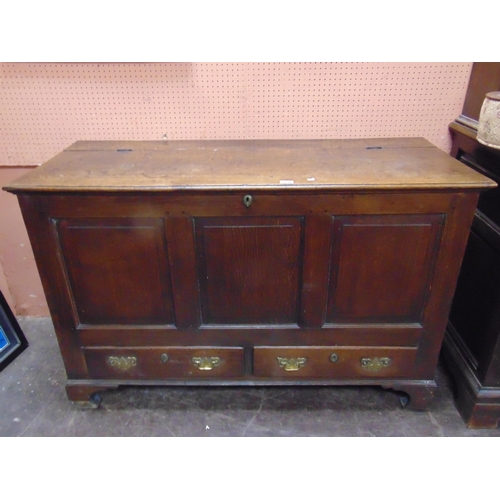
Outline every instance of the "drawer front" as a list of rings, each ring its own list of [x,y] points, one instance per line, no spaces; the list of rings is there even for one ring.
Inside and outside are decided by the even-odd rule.
[[[218,377],[226,378],[241,377],[244,372],[244,348],[176,347],[153,347],[124,348],[100,347],[84,349],[89,374],[90,378],[107,379],[154,379],[177,378],[203,378]]]
[[[253,374],[257,377],[290,378],[321,378],[334,379],[351,378],[355,379],[374,378],[401,378],[412,377],[417,349],[404,347],[279,347],[259,346],[254,348]]]

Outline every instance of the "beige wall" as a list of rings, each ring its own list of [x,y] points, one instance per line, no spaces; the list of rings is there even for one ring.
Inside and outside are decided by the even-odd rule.
[[[77,140],[241,139],[395,137],[424,137],[445,151],[449,151],[451,143],[447,125],[461,113],[472,63],[188,63],[86,64],[0,63],[0,187],[24,173],[26,169],[1,167],[40,164]],[[0,288],[7,290],[17,315],[45,316],[48,310],[24,225],[15,195],[0,190]]]

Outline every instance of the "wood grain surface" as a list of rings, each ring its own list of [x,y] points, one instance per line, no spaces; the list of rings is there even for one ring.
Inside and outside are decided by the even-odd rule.
[[[301,383],[377,384],[409,393],[411,406],[423,410],[431,400],[435,389],[434,375],[457,277],[479,193],[497,184],[419,138],[373,140],[315,141],[81,142],[5,188],[17,193],[53,319],[68,377],[68,397],[81,402],[104,386],[178,382],[268,384],[294,380]],[[192,357],[214,358],[205,362],[197,368]]]
[[[32,191],[117,191],[242,190],[250,187],[264,190],[329,189],[365,188],[371,190],[403,189],[450,188],[480,189],[494,187],[494,183],[457,161],[422,138],[404,138],[400,139],[322,140],[172,141],[168,142],[92,141],[78,142],[49,161],[3,188],[11,192]]]

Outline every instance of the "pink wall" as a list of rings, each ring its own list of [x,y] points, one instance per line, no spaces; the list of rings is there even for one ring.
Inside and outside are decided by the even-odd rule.
[[[418,136],[426,138],[445,151],[449,151],[451,143],[447,125],[461,113],[472,63],[186,63],[80,64],[0,63],[0,165],[34,165],[42,163],[76,140],[126,139],[131,140],[192,139],[401,137]],[[16,199],[13,195],[2,192],[0,196],[0,260],[17,315],[47,315],[48,311]],[[0,169],[0,186],[22,174],[22,169]]]
[[[2,292],[7,302],[12,310],[15,310],[14,303],[10,294],[10,293],[5,275],[3,271],[3,267],[0,259],[0,289]]]
[[[166,135],[169,139],[306,138],[347,138],[358,137],[423,136],[445,150],[451,146],[446,125],[460,113],[472,63],[232,63],[94,64],[5,64],[0,64],[1,85],[0,100],[2,138],[0,142],[0,165],[21,165],[41,163],[75,141],[82,139],[161,139]]]

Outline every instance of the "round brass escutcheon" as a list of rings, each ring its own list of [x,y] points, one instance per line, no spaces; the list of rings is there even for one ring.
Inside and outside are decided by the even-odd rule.
[[[165,353],[163,353],[160,357],[161,362],[164,363],[168,362],[169,358],[167,354]]]
[[[330,356],[330,361],[333,363],[337,363],[339,359],[339,357],[336,353],[332,353]]]
[[[250,206],[252,203],[253,199],[251,195],[249,194],[248,194],[243,197],[243,203],[246,207],[250,207]]]

